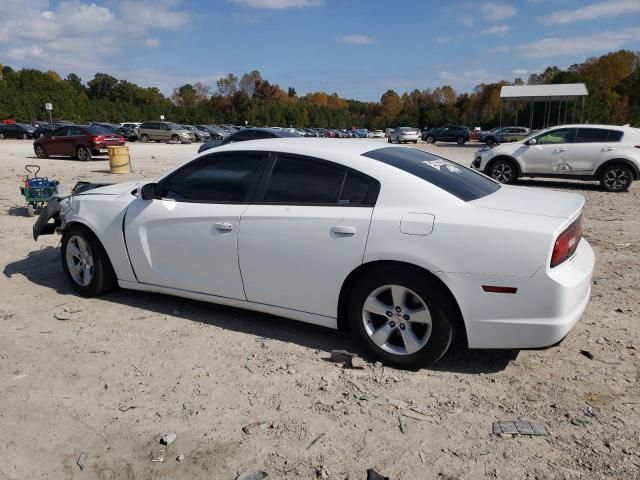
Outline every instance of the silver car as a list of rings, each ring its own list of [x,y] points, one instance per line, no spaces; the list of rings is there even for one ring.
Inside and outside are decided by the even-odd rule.
[[[195,137],[193,133],[181,126],[171,122],[154,121],[150,122],[144,122],[138,129],[138,137],[142,142],[157,141],[169,141],[185,143],[191,143],[195,141]]]
[[[389,135],[388,139],[388,143],[392,143],[394,142],[401,143],[410,142],[417,143],[420,137],[418,130],[410,127],[399,127],[392,130]]]

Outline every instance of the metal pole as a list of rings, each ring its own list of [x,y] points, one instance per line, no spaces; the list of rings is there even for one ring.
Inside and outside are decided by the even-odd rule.
[[[547,101],[545,99],[544,108],[543,117],[542,128],[545,128],[546,118],[547,105]]]
[[[529,127],[530,131],[532,129],[533,115],[535,102],[533,100],[530,105],[529,120]]]
[[[584,110],[585,102],[585,98],[583,95],[582,100],[582,108],[581,119],[580,123],[584,123]]]
[[[577,100],[577,96],[574,100],[574,105],[572,119],[572,123],[575,123],[576,119],[576,114]]]
[[[501,105],[500,115],[499,126],[502,127],[502,107]]]
[[[568,107],[568,100],[569,99],[565,98],[565,106],[564,117],[563,124],[567,124],[566,119]]]
[[[53,131],[53,127],[52,114],[51,110],[49,110],[50,120],[51,128],[52,133]]]
[[[558,106],[558,110],[557,125],[560,125],[560,117],[562,104],[562,100],[560,100]]]
[[[518,126],[518,109],[516,105],[515,125],[516,126]]]

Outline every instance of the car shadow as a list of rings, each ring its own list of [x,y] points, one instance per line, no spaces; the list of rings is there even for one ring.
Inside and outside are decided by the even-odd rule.
[[[98,299],[160,314],[172,316],[199,323],[254,336],[256,341],[265,342],[272,340],[291,343],[322,352],[323,358],[329,360],[331,351],[335,349],[349,351],[373,361],[348,332],[329,329],[272,315],[167,295],[119,289]],[[24,258],[7,264],[2,273],[8,278],[18,275],[22,275],[33,283],[53,290],[63,296],[76,295],[67,282],[61,267],[59,248],[49,246],[39,250],[32,251]],[[434,366],[429,368],[436,371],[471,374],[500,372],[505,369],[509,363],[517,357],[518,351],[510,350],[468,350],[465,345],[456,345]]]
[[[483,143],[478,143],[468,142],[464,144],[460,145],[454,142],[436,142],[432,144],[423,141],[422,143],[427,145],[431,145],[442,148],[443,147],[450,148],[454,148],[471,149],[469,148],[477,149],[486,145]]]

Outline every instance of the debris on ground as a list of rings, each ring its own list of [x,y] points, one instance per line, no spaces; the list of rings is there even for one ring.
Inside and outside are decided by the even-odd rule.
[[[243,433],[248,434],[250,434],[251,430],[265,423],[266,422],[260,421],[256,421],[258,422],[253,422],[249,424],[242,427],[242,429]]]
[[[590,351],[584,350],[579,350],[579,353],[584,356],[590,359],[591,360],[593,360],[595,356]]]
[[[177,437],[176,433],[172,432],[170,432],[161,438],[160,443],[167,446],[171,445],[175,440]]]
[[[401,415],[398,415],[398,420],[399,428],[401,433],[405,433],[405,429],[402,420]]]
[[[325,433],[323,432],[314,439],[309,445],[306,450],[308,450],[323,437],[325,436]]]
[[[348,363],[349,368],[356,369],[363,369],[367,366],[366,365],[365,361],[359,357],[352,357]]]
[[[548,433],[544,425],[538,422],[520,421],[498,421],[493,423],[493,433],[500,436],[505,435],[517,435],[540,436],[546,436]]]
[[[138,407],[134,405],[128,405],[130,406],[124,405],[120,407],[119,406],[119,411],[123,412],[123,413],[129,410],[135,409]]]
[[[256,471],[243,473],[236,477],[236,480],[261,480],[269,476],[266,472],[259,470]]]
[[[181,454],[175,459],[179,462],[181,462],[185,459],[185,455],[183,454]]]
[[[54,318],[60,321],[67,321],[71,319],[71,316],[67,309],[63,311],[61,311],[53,313]]]
[[[348,352],[344,350],[331,350],[331,361],[338,363],[350,363],[351,361],[356,355],[352,353]]]
[[[87,453],[83,451],[78,458],[76,462],[81,471],[84,470],[85,464],[86,466],[87,457],[88,457]]]
[[[376,471],[371,468],[367,470],[367,480],[390,480],[389,477],[384,476],[380,474]]]

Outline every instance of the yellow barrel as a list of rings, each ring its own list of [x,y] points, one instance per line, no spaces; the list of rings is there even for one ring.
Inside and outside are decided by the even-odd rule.
[[[130,161],[129,148],[126,146],[109,146],[108,150],[110,173],[115,174],[122,174],[131,173],[132,170]]]

